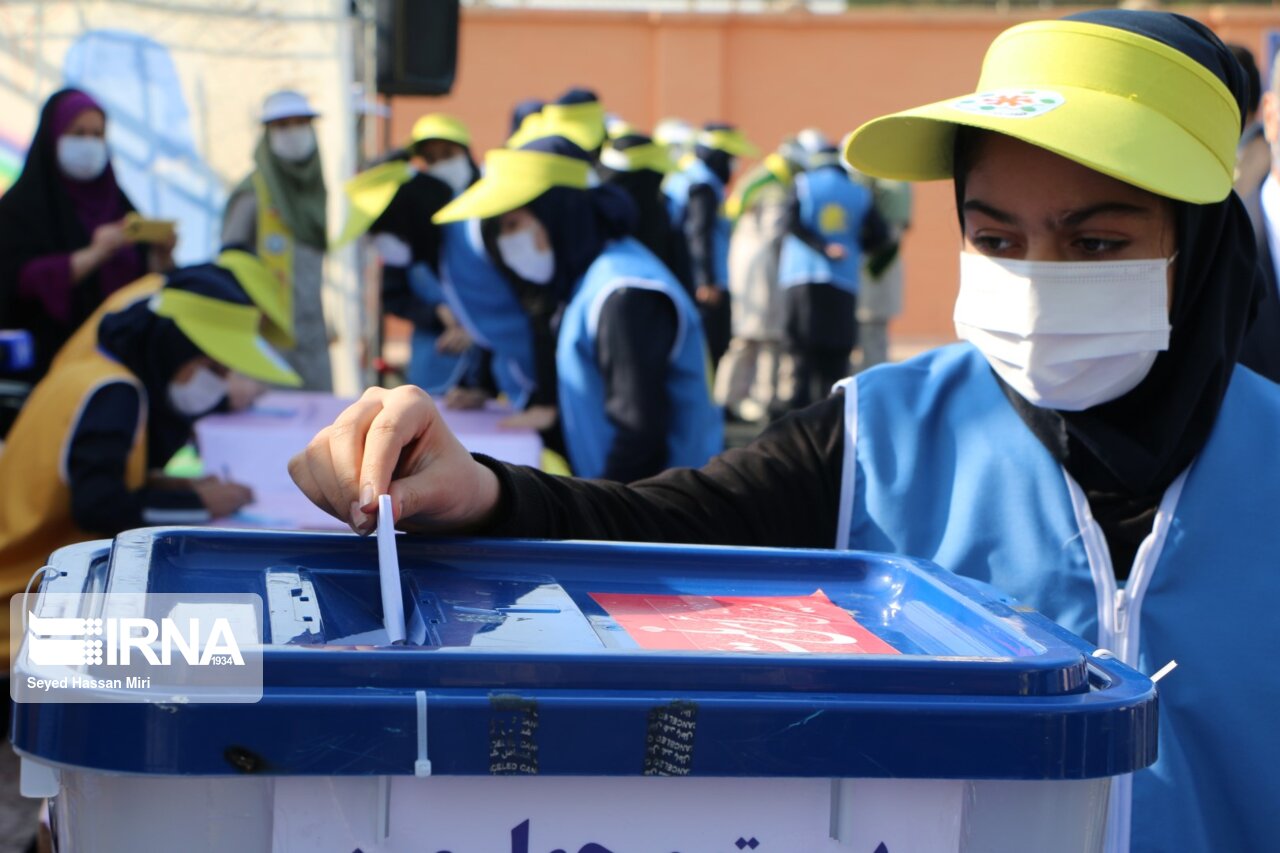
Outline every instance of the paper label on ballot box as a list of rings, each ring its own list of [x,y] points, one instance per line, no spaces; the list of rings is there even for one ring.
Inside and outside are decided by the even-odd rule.
[[[897,650],[857,622],[848,612],[834,604],[820,589],[808,596],[758,597],[592,593],[591,597],[613,618],[642,649],[674,651],[705,651],[810,654],[900,654]]]

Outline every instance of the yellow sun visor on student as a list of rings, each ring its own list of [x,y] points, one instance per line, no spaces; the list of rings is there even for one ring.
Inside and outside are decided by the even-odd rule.
[[[375,166],[356,175],[344,184],[344,192],[348,201],[348,217],[342,232],[333,248],[340,248],[365,233],[387,208],[401,187],[414,177],[415,171],[406,160],[393,160]]]
[[[231,272],[253,303],[261,312],[264,318],[263,333],[268,342],[278,347],[291,348],[295,345],[292,306],[288,291],[259,258],[251,253],[239,250],[224,250],[217,258],[216,265]]]
[[[666,147],[654,142],[645,143],[623,149],[615,148],[613,142],[609,140],[602,149],[600,156],[600,165],[618,172],[632,172],[648,170],[666,174],[674,170],[674,165],[671,161]]]
[[[517,148],[534,139],[559,136],[567,139],[589,153],[600,147],[606,137],[605,111],[601,103],[592,101],[573,104],[548,104],[543,106],[536,118],[529,116],[508,142],[508,147]]]
[[[1241,127],[1239,109],[1228,88],[1212,73],[1185,54],[1152,39],[1112,27],[1073,21],[1042,21],[1018,25],[1000,34],[988,50],[976,92],[873,120],[854,131],[845,149],[846,160],[856,169],[878,177],[915,181],[951,178],[954,136],[957,126],[973,127],[1011,136],[1158,195],[1196,204],[1221,202],[1232,189],[1236,147]]]
[[[591,166],[586,161],[547,152],[528,150],[494,149],[486,154],[484,177],[435,214],[432,221],[439,224],[476,218],[488,218],[517,209],[533,201],[553,187],[585,189],[590,185]]]
[[[256,308],[174,288],[164,288],[152,297],[149,304],[154,314],[173,320],[183,334],[209,358],[245,376],[271,384],[299,387],[303,380],[265,340],[260,333],[261,314]]]
[[[426,140],[437,139],[453,142],[466,148],[471,148],[471,136],[469,130],[462,121],[453,116],[443,113],[431,113],[423,116],[416,121],[412,129],[410,144],[415,144]]]
[[[716,129],[699,131],[695,138],[696,144],[711,149],[724,152],[735,157],[754,157],[759,153],[757,147],[748,140],[740,130]]]

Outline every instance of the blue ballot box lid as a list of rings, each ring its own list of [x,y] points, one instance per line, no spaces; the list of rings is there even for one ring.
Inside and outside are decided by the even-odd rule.
[[[921,561],[871,553],[544,541],[398,539],[409,644],[384,645],[375,542],[350,535],[153,527],[63,549],[51,561],[58,575],[43,582],[40,593],[146,591],[156,593],[258,593],[264,602],[263,698],[255,704],[160,703],[22,704],[14,707],[13,741],[19,751],[56,764],[147,774],[411,775],[426,751],[433,774],[649,775],[1069,779],[1116,775],[1146,767],[1156,759],[1156,691],[1152,682],[994,590]]]

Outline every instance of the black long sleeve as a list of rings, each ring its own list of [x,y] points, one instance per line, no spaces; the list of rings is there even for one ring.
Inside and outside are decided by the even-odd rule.
[[[726,451],[700,469],[674,469],[631,485],[556,477],[525,467],[513,466],[481,456],[475,457],[497,474],[501,485],[500,505],[481,535],[500,537],[566,538],[755,546],[831,548],[836,540],[843,448],[843,394],[839,394],[776,422],[748,447]]]
[[[872,205],[859,225],[858,243],[863,251],[872,253],[884,247],[890,242],[891,234],[888,224],[879,211]],[[824,253],[829,242],[805,224],[801,216],[798,195],[792,190],[788,197],[786,215],[786,226],[789,233],[795,236],[816,252]]]
[[[787,232],[796,237],[812,249],[821,254],[825,254],[828,241],[805,224],[800,213],[800,206],[797,194],[792,190],[788,195],[785,219]]]
[[[628,483],[657,474],[666,467],[670,408],[666,381],[671,352],[677,337],[678,320],[674,304],[667,295],[659,291],[623,287],[614,292],[603,305],[598,325],[596,344],[597,363],[604,380],[606,396],[605,411],[616,432],[607,457],[603,478]]]
[[[106,535],[149,524],[203,522],[210,518],[197,495],[190,490],[128,489],[125,480],[125,470],[140,417],[140,397],[136,388],[125,382],[114,382],[97,389],[87,402],[70,438],[67,460],[67,471],[71,500],[72,518],[81,529]]]
[[[868,209],[860,229],[859,244],[863,251],[873,253],[891,243],[891,232],[888,224],[880,212],[873,206]]]
[[[707,285],[725,287],[728,283],[715,280],[715,230],[718,224],[720,202],[714,189],[706,184],[696,184],[690,188],[683,225],[695,288]]]

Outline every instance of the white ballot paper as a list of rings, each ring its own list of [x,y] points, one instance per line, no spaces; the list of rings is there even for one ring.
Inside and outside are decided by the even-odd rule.
[[[392,503],[389,494],[379,496],[378,518],[376,531],[384,625],[390,643],[403,643],[406,636],[406,629],[399,564],[396,544]]]

